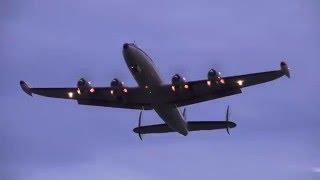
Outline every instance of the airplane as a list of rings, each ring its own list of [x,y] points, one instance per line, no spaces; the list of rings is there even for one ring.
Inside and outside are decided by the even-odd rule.
[[[82,78],[77,83],[76,87],[52,88],[31,88],[25,81],[20,81],[20,85],[23,91],[31,96],[35,94],[48,97],[76,100],[78,104],[82,105],[99,106],[140,110],[138,126],[132,130],[138,134],[142,141],[142,134],[159,133],[177,132],[185,136],[192,131],[226,129],[229,135],[229,128],[234,128],[236,123],[229,121],[229,105],[226,114],[226,121],[187,121],[185,108],[181,113],[180,107],[211,100],[242,93],[243,88],[263,83],[277,79],[283,76],[290,78],[290,72],[286,62],[281,62],[279,70],[225,77],[220,73],[214,69],[210,69],[207,74],[207,78],[203,80],[189,81],[179,74],[172,75],[171,83],[167,84],[162,80],[153,60],[141,49],[134,43],[124,43],[122,50],[123,57],[130,71],[139,86],[135,87],[129,87],[116,78],[112,80],[109,87],[93,87],[90,82]],[[154,110],[165,123],[145,126],[141,126],[142,112],[145,110]]]

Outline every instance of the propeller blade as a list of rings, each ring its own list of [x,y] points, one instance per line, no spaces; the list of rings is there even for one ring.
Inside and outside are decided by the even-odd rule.
[[[228,134],[229,135],[230,135],[229,128],[227,126],[226,130]]]
[[[142,113],[143,110],[141,110],[139,116],[139,120],[138,127],[140,128],[141,127]],[[141,132],[140,134],[140,129],[138,134],[141,141],[143,140],[142,137]]]
[[[184,120],[187,120],[186,113],[186,108],[183,109],[183,114]]]
[[[229,122],[229,118],[230,114],[229,109],[230,109],[228,105],[226,113],[226,122]],[[227,132],[230,136],[229,128],[227,124],[226,129]]]
[[[230,109],[228,105],[226,113],[226,121],[229,121],[229,115],[230,117],[229,109]]]

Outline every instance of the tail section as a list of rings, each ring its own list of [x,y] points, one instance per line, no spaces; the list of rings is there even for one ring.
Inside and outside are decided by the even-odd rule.
[[[225,121],[191,121],[187,122],[187,130],[190,131],[214,130],[219,129],[226,129],[227,133],[230,134],[228,129],[236,127],[236,123],[229,121],[230,114],[230,110],[229,105],[227,108]],[[176,131],[172,129],[166,124],[158,124],[145,126],[141,126],[141,115],[142,111],[141,110],[139,117],[139,126],[133,129],[133,131],[139,135],[140,139],[142,139],[141,136],[142,134],[163,133],[176,132]],[[183,112],[183,116],[185,120],[186,118],[186,111],[184,108]]]
[[[229,121],[189,121],[191,122],[187,122],[188,130],[189,131],[195,131],[208,130],[225,129],[232,128],[236,127],[236,123]],[[175,131],[170,128],[167,124],[157,124],[155,125],[144,126],[138,127],[133,129],[134,132],[140,134],[162,133],[175,132]]]

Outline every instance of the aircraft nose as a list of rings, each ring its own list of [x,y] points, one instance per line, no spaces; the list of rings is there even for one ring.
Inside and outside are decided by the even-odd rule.
[[[123,49],[128,49],[129,45],[128,43],[124,43],[123,45]]]

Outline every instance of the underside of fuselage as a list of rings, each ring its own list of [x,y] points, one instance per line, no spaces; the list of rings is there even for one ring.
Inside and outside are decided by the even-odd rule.
[[[148,89],[147,93],[151,93],[151,91],[157,91],[157,86],[161,86],[163,82],[154,64],[152,59],[143,51],[134,44],[130,43],[125,43],[123,46],[123,56],[130,71],[137,83],[140,87]],[[166,124],[175,131],[176,131],[183,135],[187,135],[188,131],[187,124],[181,114],[176,105],[166,104],[153,104],[148,106],[153,108]]]

